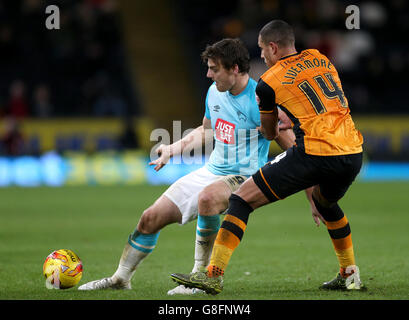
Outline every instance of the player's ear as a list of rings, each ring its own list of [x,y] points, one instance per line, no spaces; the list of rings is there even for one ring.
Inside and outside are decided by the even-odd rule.
[[[278,47],[277,43],[273,42],[270,42],[269,44],[271,48],[273,54],[276,55],[278,51]]]
[[[235,64],[232,69],[235,74],[239,74],[240,72],[240,70],[237,64]]]

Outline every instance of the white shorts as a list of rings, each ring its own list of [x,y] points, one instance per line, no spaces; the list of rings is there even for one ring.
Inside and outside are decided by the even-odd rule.
[[[163,194],[172,201],[179,209],[182,215],[182,225],[197,218],[198,212],[198,195],[205,187],[218,180],[223,180],[231,188],[232,192],[236,191],[239,187],[241,183],[245,181],[247,177],[239,175],[232,175],[222,176],[211,173],[205,166],[182,177],[172,184]]]

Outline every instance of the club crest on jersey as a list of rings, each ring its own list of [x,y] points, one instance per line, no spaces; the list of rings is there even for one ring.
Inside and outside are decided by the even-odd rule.
[[[218,118],[216,122],[215,127],[216,138],[220,141],[226,144],[234,144],[235,142],[234,131],[235,133],[235,126],[234,124],[219,118]]]
[[[241,120],[245,122],[247,121],[247,116],[243,113],[241,111],[237,111],[237,114],[239,118],[239,120]]]

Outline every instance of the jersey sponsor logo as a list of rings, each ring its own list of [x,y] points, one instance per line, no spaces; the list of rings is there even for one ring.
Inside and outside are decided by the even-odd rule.
[[[226,144],[234,144],[235,142],[234,133],[235,129],[235,125],[234,124],[219,118],[218,118],[215,125],[216,138],[220,141]]]
[[[219,105],[215,105],[214,107],[213,105],[213,111],[215,112],[219,112],[219,111],[221,107]]]

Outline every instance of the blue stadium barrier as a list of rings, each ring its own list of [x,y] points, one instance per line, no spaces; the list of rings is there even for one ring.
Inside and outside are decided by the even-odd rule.
[[[29,187],[44,186],[85,185],[136,185],[140,184],[163,185],[169,185],[181,177],[203,166],[205,159],[195,159],[192,164],[169,163],[158,172],[154,171],[154,166],[148,166],[149,159],[139,154],[126,154],[116,153],[98,154],[91,156],[81,153],[70,155],[62,156],[54,152],[50,152],[39,157],[27,156],[13,158],[5,157],[0,157],[0,187],[15,186]],[[381,181],[409,181],[409,163],[390,163],[373,162],[364,164],[357,179],[364,182]]]
[[[359,175],[358,180],[363,181],[409,181],[409,163],[392,163],[374,162],[364,164]]]

